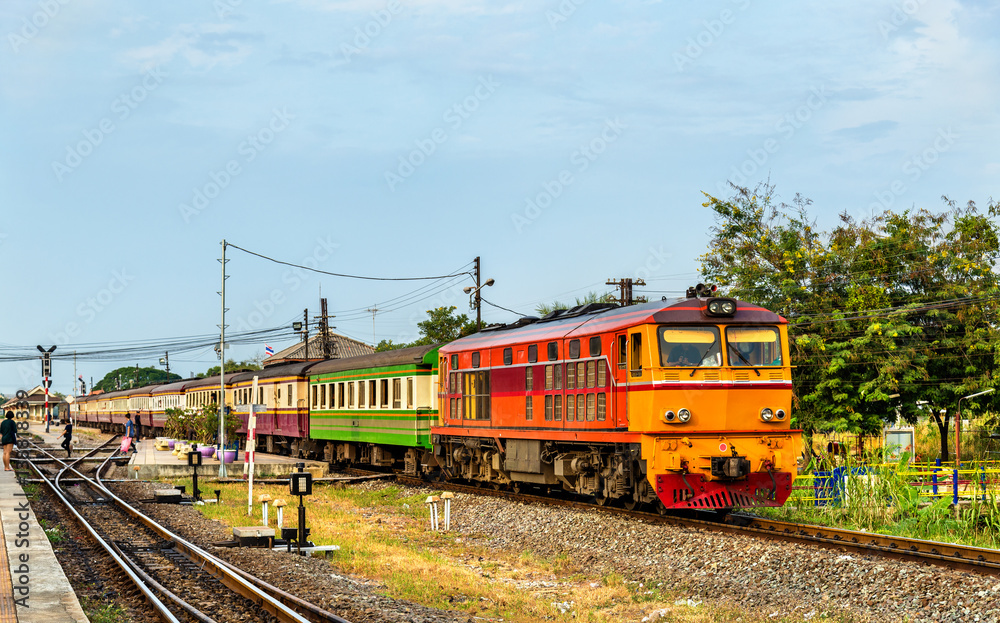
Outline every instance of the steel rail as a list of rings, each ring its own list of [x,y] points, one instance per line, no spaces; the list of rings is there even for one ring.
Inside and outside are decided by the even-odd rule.
[[[55,479],[57,482],[64,472],[71,471],[99,490],[129,515],[139,520],[159,536],[170,543],[176,550],[198,564],[202,571],[206,571],[236,593],[242,596],[284,623],[313,623],[308,619],[303,617],[275,597],[262,592],[235,573],[230,571],[231,566],[177,535],[171,532],[118,497],[104,485],[100,475],[115,457],[112,452],[97,469],[97,479],[91,479],[68,464]],[[165,595],[173,600],[183,609],[205,623],[215,623],[211,619],[165,589]],[[349,623],[327,612],[331,618],[322,618],[318,620],[336,623]],[[45,449],[35,446],[38,451],[51,456]],[[313,611],[326,612],[314,606]],[[45,477],[36,467],[40,476]],[[151,584],[156,582],[150,577]],[[64,496],[58,496],[66,502]],[[74,515],[79,514],[73,509]],[[114,436],[108,443],[114,441]],[[124,555],[118,550],[124,560]],[[97,533],[91,530],[92,535]]]
[[[60,499],[77,521],[106,552],[117,565],[121,568],[140,591],[149,603],[159,615],[161,620],[167,623],[181,623],[159,598],[150,589],[145,582],[149,574],[144,578],[137,574],[125,561],[116,550],[118,548],[112,548],[96,531],[91,525],[73,506],[58,487],[55,481],[47,479],[41,469],[29,460],[28,463],[31,467],[45,483],[56,497]],[[36,451],[49,454],[33,443]],[[109,444],[114,441],[114,437],[107,443]],[[95,454],[99,449],[92,450]]]
[[[114,456],[110,456],[98,470],[96,480],[104,491],[125,511],[145,524],[164,538],[173,542],[176,548],[188,557],[199,561],[201,567],[233,590],[256,603],[280,620],[285,620],[276,612],[280,610],[295,615],[294,622],[312,623],[293,610],[294,607],[304,611],[313,617],[312,622],[329,623],[349,623],[351,622],[311,603],[287,592],[215,556],[171,532],[118,497],[105,486],[101,473]],[[235,586],[245,587],[254,597],[244,593],[242,589]],[[274,600],[273,609],[264,606],[265,602],[269,604]]]
[[[598,505],[566,498],[557,498],[513,492],[503,489],[483,488],[447,482],[428,482],[416,478],[397,475],[397,481],[404,484],[507,499],[585,510],[592,510],[635,518],[654,523],[671,524],[733,534],[751,534],[776,540],[822,546],[941,566],[984,574],[1000,575],[1000,550],[819,526],[778,521],[737,513],[715,519],[689,517],[679,514],[666,514]]]

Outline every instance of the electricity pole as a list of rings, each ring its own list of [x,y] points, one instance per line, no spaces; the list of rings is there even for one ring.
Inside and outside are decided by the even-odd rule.
[[[647,302],[646,297],[642,296],[633,297],[632,290],[633,286],[644,286],[646,285],[643,279],[623,278],[617,281],[609,279],[605,284],[618,287],[620,289],[619,304],[624,307],[637,303],[642,303]]]
[[[376,336],[375,323],[375,319],[376,313],[379,311],[376,305],[371,308],[369,308],[365,311],[372,313],[373,323],[373,345],[377,345]]]

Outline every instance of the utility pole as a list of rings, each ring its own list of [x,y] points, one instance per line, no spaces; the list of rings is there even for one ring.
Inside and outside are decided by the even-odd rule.
[[[375,319],[376,313],[379,311],[376,305],[371,308],[369,308],[365,311],[372,313],[373,325],[373,345],[377,345],[376,336],[375,323]]]
[[[481,297],[480,293],[481,285],[480,283],[481,279],[481,269],[480,258],[478,255],[475,260],[475,303],[477,315],[477,331],[481,330],[482,326],[481,319]]]
[[[643,279],[623,278],[617,281],[610,279],[605,284],[615,286],[620,289],[619,304],[622,306],[628,306],[637,303],[642,303],[647,302],[646,297],[642,296],[633,297],[632,290],[633,286],[644,286],[646,285]]]
[[[73,392],[74,397],[79,394],[77,379],[77,353],[78,352],[74,351],[74,363],[73,388],[74,386]]]
[[[321,305],[320,332],[324,359],[328,360],[336,357],[334,345],[331,339],[330,332],[329,318],[326,298],[320,298]]]
[[[224,460],[225,436],[225,352],[225,332],[226,324],[225,319],[226,311],[225,302],[226,270],[227,261],[225,255],[227,244],[224,238],[222,242],[221,273],[221,289],[220,293],[221,301],[220,348],[220,390],[218,403],[219,427],[218,435],[220,464],[218,474],[219,478],[227,478],[226,464]]]
[[[168,375],[169,375],[170,371],[169,364],[169,352],[165,350],[165,357],[160,359],[160,363],[161,365],[165,365],[165,370]]]
[[[307,361],[309,360],[309,341],[308,320],[308,311],[307,307],[304,311],[303,329],[304,341],[304,360]]]

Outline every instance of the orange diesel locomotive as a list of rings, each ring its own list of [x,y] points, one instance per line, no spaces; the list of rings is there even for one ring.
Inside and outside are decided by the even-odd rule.
[[[678,303],[658,302],[626,307],[590,304],[482,332],[442,346],[439,351],[440,386],[438,425],[432,428],[435,459],[446,477],[518,489],[527,484],[592,496],[600,504],[618,501],[628,508],[651,502],[661,509],[700,509],[783,505],[789,495],[801,443],[801,431],[790,429],[792,390],[786,320],[773,312],[729,298],[694,297]]]

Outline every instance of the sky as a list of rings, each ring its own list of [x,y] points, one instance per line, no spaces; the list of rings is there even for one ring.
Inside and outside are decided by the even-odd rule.
[[[704,195],[729,196],[728,182],[751,187],[770,179],[781,202],[807,196],[819,227],[830,228],[842,212],[860,219],[885,209],[942,208],[941,196],[986,205],[999,180],[1000,0],[849,0],[844,2],[732,0],[669,2],[650,0],[177,0],[155,4],[110,0],[4,0],[0,7],[0,260],[5,288],[0,313],[0,392],[37,386],[41,369],[34,346],[56,346],[52,389],[72,391],[74,351],[111,351],[124,345],[164,346],[196,336],[208,345],[221,324],[222,241],[226,240],[226,334],[285,328],[267,342],[277,350],[295,342],[290,324],[327,297],[335,331],[366,342],[411,341],[428,309],[451,305],[474,318],[467,293],[473,259],[482,257],[483,322],[510,322],[544,304],[609,291],[607,279],[644,278],[648,298],[675,297],[698,281],[698,256],[706,252],[714,220]],[[75,371],[89,382],[122,365],[156,366],[158,356],[135,357],[78,358]],[[211,345],[170,355],[171,371],[187,376],[219,363]],[[421,281],[362,280],[318,274],[265,260],[243,250],[328,272],[382,278],[459,276]],[[264,354],[264,342],[249,341],[226,352],[237,360]]]

